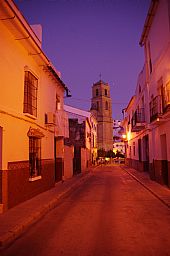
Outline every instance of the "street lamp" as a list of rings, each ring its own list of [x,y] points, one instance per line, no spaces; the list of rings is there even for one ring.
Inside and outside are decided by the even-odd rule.
[[[126,134],[122,134],[122,138],[125,139],[126,139]]]

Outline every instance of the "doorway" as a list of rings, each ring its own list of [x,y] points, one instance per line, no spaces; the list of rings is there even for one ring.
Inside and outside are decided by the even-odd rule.
[[[0,171],[2,168],[2,135],[3,129],[4,128],[0,127]]]
[[[163,135],[160,135],[161,153],[161,162],[162,176],[162,180],[165,185],[168,185],[168,168],[167,153],[167,141],[166,134],[161,134]]]
[[[147,135],[146,134],[143,138],[143,151],[144,165],[144,171],[149,172],[149,136]]]
[[[2,202],[2,170],[1,172],[2,168],[2,137],[3,129],[4,128],[0,127],[0,205]]]
[[[64,162],[62,157],[60,156],[58,151],[59,151],[61,139],[57,137],[54,137],[54,168],[55,182],[58,182],[62,180],[63,173],[64,167]]]
[[[81,173],[81,147],[76,147],[75,145],[74,149],[74,153],[73,166],[73,175],[80,173]]]

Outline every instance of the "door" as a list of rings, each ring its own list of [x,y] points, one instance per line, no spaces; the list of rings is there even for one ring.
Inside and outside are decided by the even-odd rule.
[[[147,135],[143,137],[143,150],[144,164],[144,171],[150,172],[149,171],[149,136]]]
[[[165,185],[168,185],[168,168],[167,153],[167,143],[166,134],[162,134],[161,136],[160,134],[161,151],[161,160],[162,176],[162,180]]]
[[[2,168],[2,131],[3,131],[2,127],[0,127],[0,171]]]
[[[54,166],[55,166],[54,168],[55,182],[58,182],[62,180],[63,172],[64,168],[64,164],[63,159],[62,157],[58,157],[57,152],[57,145],[58,147],[57,143],[58,139],[57,141],[57,137],[54,137],[54,162],[55,162]]]
[[[74,175],[80,173],[81,173],[81,147],[76,147],[75,145],[74,149],[74,153],[73,166],[73,173]]]
[[[143,161],[142,160],[141,153],[141,139],[138,139],[138,154],[139,162]]]
[[[56,143],[57,145],[56,141],[56,137],[54,137],[54,170],[55,182],[57,178],[56,162]]]
[[[2,168],[2,134],[3,130],[1,126],[0,129],[0,203],[2,203],[2,170],[1,172]]]

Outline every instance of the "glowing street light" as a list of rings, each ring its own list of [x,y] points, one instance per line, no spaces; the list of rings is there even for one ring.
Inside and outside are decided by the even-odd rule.
[[[126,134],[122,134],[122,138],[125,139],[126,139]]]

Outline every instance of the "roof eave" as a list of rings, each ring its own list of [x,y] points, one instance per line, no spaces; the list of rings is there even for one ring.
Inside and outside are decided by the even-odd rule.
[[[143,46],[145,44],[149,31],[153,21],[153,19],[155,15],[156,10],[159,2],[159,0],[152,0],[150,4],[150,5],[147,16],[145,21],[143,30],[139,43],[140,46]]]
[[[48,65],[47,67],[48,69],[57,80],[58,82],[59,80],[59,82],[62,86],[66,92],[67,93],[69,93],[70,92],[66,85],[65,84],[61,79],[57,73],[55,69],[52,65]]]

